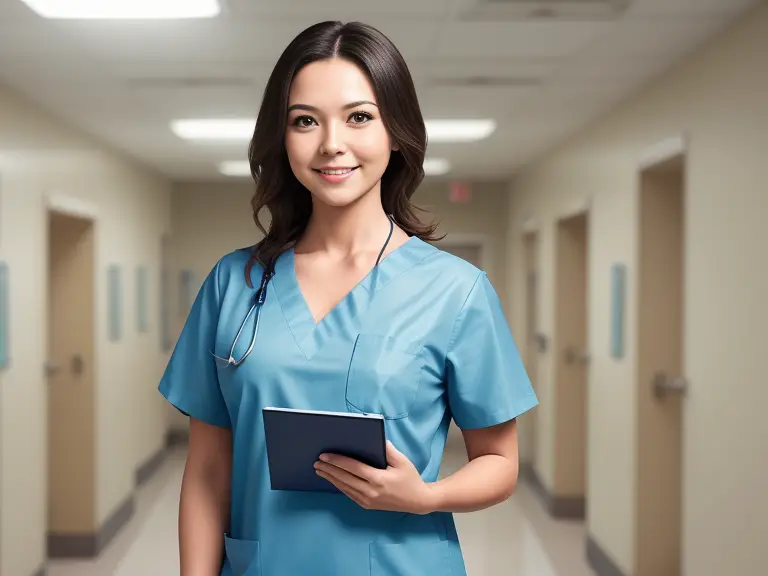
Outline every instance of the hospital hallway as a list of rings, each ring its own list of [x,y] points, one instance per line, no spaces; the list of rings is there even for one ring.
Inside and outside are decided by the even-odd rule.
[[[544,513],[529,485],[521,483],[515,495],[502,505],[476,513],[456,516],[457,528],[465,556],[468,576],[485,576],[511,574],[518,576],[595,576],[584,559],[583,548],[584,529],[582,523],[566,520],[554,520]],[[163,463],[137,495],[136,513],[119,536],[112,541],[98,560],[57,560],[49,564],[47,576],[165,576],[179,573],[177,526],[179,489],[186,451],[182,445],[171,449]],[[448,445],[440,476],[450,473],[467,461],[462,446]]]
[[[218,456],[235,453],[233,521],[222,531],[224,576],[304,576],[301,563],[268,542],[292,542],[306,529],[304,558],[328,555],[347,563],[338,576],[446,576],[459,561],[431,517],[364,514],[348,500],[272,491],[271,478],[300,448],[267,449],[289,439],[318,440],[319,433],[270,435],[266,417],[307,408],[344,413],[347,424],[384,420],[384,436],[429,479],[438,462],[428,456],[450,424],[441,475],[461,469],[468,451],[502,467],[517,453],[518,484],[510,499],[482,511],[454,515],[469,576],[767,576],[768,519],[768,0],[0,0],[0,576],[179,576],[178,497],[193,418],[233,432],[234,448],[208,451]],[[478,488],[448,496],[474,499],[509,488],[501,472],[475,475]],[[274,275],[248,263],[266,234]],[[429,493],[413,472],[404,498]],[[344,204],[344,226],[309,219],[339,213]],[[253,539],[268,523],[273,539]]]

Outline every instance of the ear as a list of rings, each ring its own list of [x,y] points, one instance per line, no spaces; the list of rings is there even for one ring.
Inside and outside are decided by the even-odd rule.
[[[397,144],[393,144],[392,147],[392,151],[399,151],[399,146]]]

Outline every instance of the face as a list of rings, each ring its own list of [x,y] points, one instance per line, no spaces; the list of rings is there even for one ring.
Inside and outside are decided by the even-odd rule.
[[[333,206],[346,206],[371,193],[380,193],[380,180],[388,164],[393,145],[380,116],[373,88],[367,77],[356,65],[341,59],[313,62],[305,67],[294,78],[289,95],[285,143],[290,166],[297,179],[311,192],[314,200]]]

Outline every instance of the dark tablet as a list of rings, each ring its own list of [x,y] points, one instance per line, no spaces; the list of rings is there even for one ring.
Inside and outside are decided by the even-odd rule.
[[[271,485],[272,490],[290,490],[338,492],[334,485],[317,475],[314,466],[322,453],[332,453],[344,455],[380,469],[386,469],[386,443],[384,419],[381,415],[265,407],[263,411],[264,426]]]

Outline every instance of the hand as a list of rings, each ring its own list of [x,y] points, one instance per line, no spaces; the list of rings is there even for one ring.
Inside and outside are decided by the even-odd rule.
[[[323,454],[315,465],[316,473],[330,482],[346,495],[362,507],[366,509],[405,512],[417,514],[426,514],[436,510],[436,495],[429,485],[423,481],[415,467],[406,456],[397,450],[391,442],[387,441],[386,454],[388,467],[384,470],[369,466],[351,458],[334,454]]]

